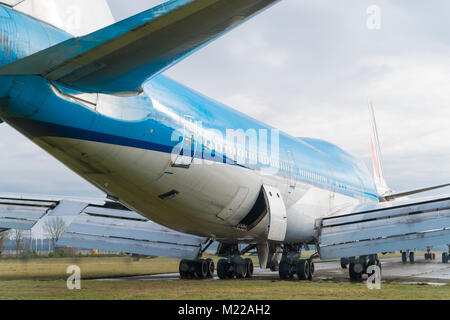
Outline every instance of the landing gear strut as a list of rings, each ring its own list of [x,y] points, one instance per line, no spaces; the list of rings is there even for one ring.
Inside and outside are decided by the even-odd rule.
[[[301,250],[299,245],[285,245],[283,253],[282,259],[279,266],[279,276],[281,280],[286,280],[293,279],[296,273],[299,280],[312,280],[315,270],[315,266],[313,260],[314,255],[309,259],[299,259],[301,255]]]

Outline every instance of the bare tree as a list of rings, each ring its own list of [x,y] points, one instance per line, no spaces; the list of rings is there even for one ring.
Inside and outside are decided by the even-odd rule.
[[[47,220],[44,224],[43,228],[44,230],[50,238],[52,242],[53,248],[55,248],[57,242],[66,229],[66,223],[63,218],[59,217],[52,217]]]
[[[3,229],[0,229],[0,257],[1,256],[6,247],[6,242],[9,238],[9,230],[7,230],[1,231]]]
[[[16,255],[18,256],[22,253],[24,244],[24,230],[14,229],[12,235],[16,245]]]

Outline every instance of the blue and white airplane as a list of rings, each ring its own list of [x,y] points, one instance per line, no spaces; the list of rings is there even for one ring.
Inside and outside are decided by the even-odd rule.
[[[374,157],[375,180],[362,161],[330,143],[315,139],[293,137],[194,91],[162,74],[166,70],[207,44],[278,1],[274,0],[171,0],[119,22],[110,21],[107,1],[79,1],[78,8],[83,15],[96,10],[96,24],[83,24],[83,28],[92,27],[87,35],[73,37],[63,18],[57,19],[58,6],[67,6],[67,1],[36,0],[10,1],[0,4],[0,118],[82,177],[107,194],[110,199],[154,222],[181,233],[220,242],[218,253],[224,257],[217,266],[219,277],[251,277],[253,270],[252,260],[240,258],[244,252],[256,247],[262,267],[278,267],[281,278],[291,278],[296,272],[301,279],[311,278],[314,267],[312,260],[300,259],[301,246],[317,243],[317,221],[379,205],[419,191],[394,195],[384,181],[375,124],[372,145]],[[179,265],[182,277],[193,275],[204,277],[215,271],[212,261],[202,259],[198,251],[195,258],[173,254],[170,248],[155,254],[185,258]],[[150,240],[162,243],[167,242],[162,237]],[[239,244],[248,244],[247,249],[241,250]],[[85,233],[86,227],[72,234]]]

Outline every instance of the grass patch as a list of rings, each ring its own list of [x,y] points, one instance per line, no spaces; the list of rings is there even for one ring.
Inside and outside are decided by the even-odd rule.
[[[0,260],[0,299],[120,299],[159,299],[163,300],[192,299],[213,299],[217,300],[240,299],[278,299],[282,300],[327,299],[450,299],[450,285],[437,287],[426,285],[409,285],[396,283],[382,284],[382,290],[369,290],[363,282],[358,284],[346,282],[321,281],[315,282],[301,281],[263,281],[241,280],[217,281],[100,281],[91,279],[100,278],[178,272],[178,260],[165,258],[143,259],[136,261],[128,257],[98,257],[74,259],[62,258],[36,259],[25,261],[12,259],[8,260]],[[66,267],[76,264],[82,269],[82,289],[71,291],[66,288]]]

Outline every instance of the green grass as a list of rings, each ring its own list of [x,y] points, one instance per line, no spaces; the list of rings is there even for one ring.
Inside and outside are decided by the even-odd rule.
[[[178,260],[162,258],[133,260],[127,257],[102,258],[83,258],[77,259],[63,258],[33,259],[26,262],[19,260],[0,260],[0,299],[166,299],[170,300],[181,299],[331,299],[450,299],[450,286],[409,285],[397,283],[382,284],[382,290],[369,290],[364,283],[358,283],[323,281],[314,282],[302,281],[257,281],[241,280],[219,281],[105,281],[89,280],[95,278],[178,272]],[[73,264],[78,265],[82,271],[82,290],[68,290],[66,286],[66,268]]]

